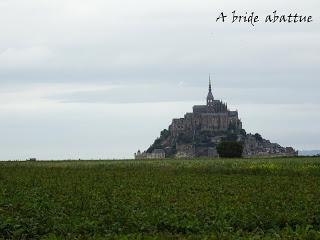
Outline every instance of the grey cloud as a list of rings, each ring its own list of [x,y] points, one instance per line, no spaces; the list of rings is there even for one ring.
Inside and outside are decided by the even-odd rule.
[[[268,26],[261,24],[254,28],[245,25],[215,24],[215,15],[222,9],[231,9],[237,6],[241,8],[238,3],[226,4],[207,2],[207,8],[191,2],[180,5],[172,5],[168,11],[143,2],[145,8],[133,7],[134,11],[119,10],[120,3],[111,2],[110,6],[102,1],[95,1],[96,5],[82,2],[64,5],[60,1],[55,5],[33,1],[27,5],[19,6],[18,2],[13,1],[12,6],[16,7],[21,16],[13,25],[12,30],[1,28],[8,33],[0,43],[0,47],[5,53],[13,49],[34,49],[41,46],[50,52],[51,56],[39,62],[31,57],[26,66],[7,63],[0,65],[0,75],[3,82],[7,81],[25,84],[32,82],[96,82],[120,84],[125,83],[155,83],[160,80],[168,83],[185,81],[196,86],[208,72],[213,72],[220,76],[222,87],[236,87],[251,86],[256,87],[268,85],[274,87],[290,84],[297,75],[301,75],[310,82],[316,82],[319,71],[317,63],[319,59],[319,23],[315,22],[309,25],[304,24],[292,26],[280,25]],[[312,12],[318,3],[314,0],[301,8]],[[37,12],[35,16],[30,4],[48,14]],[[254,7],[251,1],[246,1],[241,5]],[[254,9],[258,14],[266,11],[261,7]],[[279,6],[273,1],[264,5],[275,7]],[[13,15],[8,11],[5,16],[13,21]],[[26,37],[17,35],[20,30],[24,31]],[[290,2],[290,6],[302,6],[298,3]],[[22,18],[28,27],[23,27]],[[168,2],[157,5],[164,7]],[[5,4],[10,10],[10,2]],[[70,14],[73,7],[75,14]],[[118,10],[112,12],[113,7]]]
[[[121,86],[105,90],[106,89],[96,90],[84,90],[65,93],[61,94],[57,93],[53,95],[47,96],[49,99],[64,103],[102,103],[115,104],[159,102],[192,102],[196,101],[200,102],[204,102],[207,93],[206,82],[202,81],[202,87],[194,87],[183,84],[179,85],[137,85]],[[227,102],[237,104],[294,104],[320,104],[320,100],[318,96],[318,92],[317,88],[299,88],[299,89],[290,87],[284,88],[214,88],[213,91],[216,99],[220,99]]]

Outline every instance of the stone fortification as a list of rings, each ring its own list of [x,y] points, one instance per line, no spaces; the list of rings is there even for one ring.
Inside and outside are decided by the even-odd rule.
[[[139,159],[148,158],[155,158],[174,157],[179,158],[202,157],[218,157],[216,146],[223,141],[234,141],[243,143],[243,156],[247,157],[256,156],[296,156],[297,152],[291,147],[283,147],[276,143],[272,143],[268,140],[264,139],[258,134],[247,134],[242,127],[242,123],[238,115],[238,111],[230,111],[225,103],[220,100],[214,99],[212,92],[211,83],[209,78],[209,88],[205,105],[199,105],[193,106],[193,111],[185,114],[183,118],[173,119],[168,129],[164,129],[161,133],[160,137],[156,139],[149,149],[142,153],[139,151],[135,154],[135,158]]]

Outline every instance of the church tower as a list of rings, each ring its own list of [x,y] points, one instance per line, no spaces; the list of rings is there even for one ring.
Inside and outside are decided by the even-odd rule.
[[[210,75],[209,76],[209,91],[207,97],[207,106],[209,107],[213,107],[214,105],[214,98],[212,92],[211,86],[211,82]]]

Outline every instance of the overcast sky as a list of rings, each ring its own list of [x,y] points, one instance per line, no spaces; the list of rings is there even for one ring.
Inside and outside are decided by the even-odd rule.
[[[237,109],[247,132],[259,132],[264,137],[285,146],[291,146],[297,149],[320,149],[320,97],[320,37],[319,0],[291,1],[270,0],[266,1],[244,0],[225,1],[165,0],[160,1],[146,0],[86,0],[0,0],[0,159],[22,159],[33,157],[41,159],[96,158],[131,158],[137,149],[145,150],[159,134],[162,129],[167,128],[173,118],[181,117],[192,110],[192,105],[204,103],[207,92],[208,74],[212,73],[214,97],[227,102],[232,111]],[[275,10],[280,14],[296,13],[313,16],[313,23],[283,24],[266,24],[261,21]],[[233,9],[242,14],[253,11],[262,19],[254,27],[247,23],[237,24],[215,22],[221,11],[230,16]]]

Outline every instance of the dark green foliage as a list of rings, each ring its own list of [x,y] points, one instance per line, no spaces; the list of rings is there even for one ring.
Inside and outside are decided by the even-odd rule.
[[[242,136],[246,136],[247,133],[246,133],[245,129],[241,129],[240,132],[240,133]]]
[[[166,129],[165,129],[161,131],[160,136],[161,139],[166,139],[168,136],[169,138],[170,132]]]
[[[152,145],[147,149],[147,153],[151,153],[154,149],[163,149],[163,147],[162,142],[170,136],[170,132],[166,129],[163,129],[160,134],[160,137],[156,139]]]
[[[320,239],[320,158],[310,158],[242,159],[152,160],[130,161],[106,161],[14,162],[0,163],[0,239],[166,239]]]
[[[237,142],[220,142],[217,147],[217,151],[220,157],[231,158],[238,158],[242,156],[243,150],[243,146],[241,143]]]
[[[162,140],[159,138],[157,138],[151,146],[147,149],[147,153],[151,153],[154,149],[162,149],[163,147],[161,144]]]
[[[161,144],[161,139],[159,138],[157,138],[154,142],[155,145],[157,145]]]
[[[261,142],[263,139],[261,135],[257,133],[254,135],[257,141]]]

